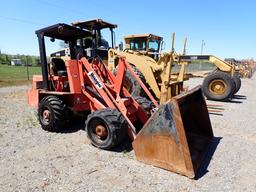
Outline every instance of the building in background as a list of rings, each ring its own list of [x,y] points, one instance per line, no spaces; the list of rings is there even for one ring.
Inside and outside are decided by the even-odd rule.
[[[21,59],[11,59],[11,65],[14,66],[21,66],[22,64],[22,63]]]

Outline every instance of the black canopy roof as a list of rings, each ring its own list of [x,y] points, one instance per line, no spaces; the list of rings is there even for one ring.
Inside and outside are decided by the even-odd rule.
[[[117,27],[117,25],[116,24],[112,24],[102,20],[103,19],[92,19],[94,20],[81,21],[73,22],[72,25],[75,26],[80,27],[84,29],[91,30],[94,28],[100,30],[104,28],[110,28],[112,29]]]
[[[59,23],[54,25],[35,31],[37,32],[34,32],[38,35],[41,35],[66,41],[72,41],[89,36],[92,36],[92,34],[90,31],[79,29],[75,27],[63,23]]]

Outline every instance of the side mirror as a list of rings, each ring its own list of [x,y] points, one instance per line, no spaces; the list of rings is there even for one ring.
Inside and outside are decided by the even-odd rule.
[[[165,41],[161,41],[161,50],[164,50],[165,48]]]

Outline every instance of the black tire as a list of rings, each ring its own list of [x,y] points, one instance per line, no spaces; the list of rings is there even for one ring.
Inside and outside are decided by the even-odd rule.
[[[141,96],[145,95],[144,91],[137,81],[132,75],[130,71],[126,71],[126,73],[124,79],[124,86],[133,97],[140,96]],[[146,83],[146,82],[145,78],[141,72],[134,66],[133,65],[133,69],[136,74],[141,80],[145,85]],[[114,73],[116,76],[117,71],[118,70],[114,69]]]
[[[235,89],[234,94],[235,94],[240,90],[241,86],[241,79],[239,74],[238,73],[234,73],[232,79],[233,77],[233,79],[235,83]]]
[[[134,98],[139,105],[145,110],[148,115],[151,115],[151,110],[152,110],[154,106],[152,102],[148,100],[144,97],[138,96],[134,97]]]
[[[101,109],[93,112],[89,115],[85,123],[85,128],[87,132],[87,135],[93,145],[99,148],[104,149],[110,149],[118,145],[123,141],[127,134],[127,130],[128,126],[127,122],[123,116],[119,111],[115,109],[105,108],[106,109]]]
[[[38,109],[38,117],[42,128],[47,131],[56,132],[60,131],[60,130],[66,126],[67,122],[68,113],[68,109],[64,102],[62,100],[55,96],[48,96],[46,97],[45,97],[40,101]]]
[[[220,71],[212,73],[211,73],[206,77],[205,78],[202,85],[202,89],[205,96],[210,100],[225,101],[229,99],[233,96],[235,88],[235,84],[230,75],[224,72]],[[216,85],[220,87],[221,89],[220,91],[216,90]]]

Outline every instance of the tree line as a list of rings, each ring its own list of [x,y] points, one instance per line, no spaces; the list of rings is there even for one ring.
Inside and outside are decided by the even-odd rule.
[[[21,54],[23,55],[19,54],[13,55],[10,54],[0,53],[0,64],[6,65],[10,65],[11,64],[11,60],[14,59],[20,59],[23,66],[24,65],[28,64],[29,66],[33,65],[31,66],[36,66],[40,65],[40,60],[38,56],[27,55]]]

